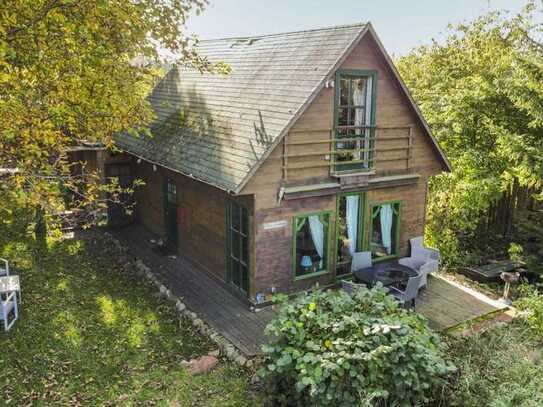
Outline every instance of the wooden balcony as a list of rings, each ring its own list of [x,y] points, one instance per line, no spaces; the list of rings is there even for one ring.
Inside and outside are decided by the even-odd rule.
[[[283,141],[282,163],[283,177],[284,181],[308,178],[335,176],[346,173],[403,174],[410,172],[412,163],[413,137],[413,131],[411,126],[394,127],[374,126],[342,126],[335,129],[320,129],[292,130]],[[344,148],[338,148],[341,142]],[[345,149],[346,143],[351,145]]]

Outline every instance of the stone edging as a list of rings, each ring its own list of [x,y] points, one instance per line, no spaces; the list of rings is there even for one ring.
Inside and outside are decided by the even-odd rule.
[[[137,258],[133,263],[139,275],[145,276],[151,283],[156,286],[159,295],[172,303],[180,317],[187,318],[200,334],[206,336],[209,340],[217,345],[223,355],[228,359],[241,366],[249,368],[254,367],[254,361],[245,356],[231,343],[219,333],[207,324],[195,313],[189,310],[180,297],[176,296],[168,289],[142,260]],[[121,255],[128,255],[128,249],[122,245],[120,241],[109,232],[105,232],[106,236]]]

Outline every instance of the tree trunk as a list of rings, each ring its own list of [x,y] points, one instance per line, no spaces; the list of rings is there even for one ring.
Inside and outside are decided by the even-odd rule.
[[[42,249],[46,247],[47,227],[45,209],[41,205],[37,205],[35,212],[35,225],[34,229],[35,239],[39,249]]]

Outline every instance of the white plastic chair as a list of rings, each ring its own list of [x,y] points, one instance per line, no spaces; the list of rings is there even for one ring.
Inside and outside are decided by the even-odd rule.
[[[17,291],[12,291],[6,295],[5,299],[0,299],[0,318],[3,322],[5,332],[9,331],[17,319],[19,315],[18,311],[17,296]],[[13,317],[10,322],[10,314],[13,314]]]
[[[440,253],[438,249],[425,247],[424,245],[423,236],[410,239],[411,257],[423,259],[425,263],[427,259],[440,261]]]
[[[427,286],[427,278],[428,274],[439,271],[440,254],[439,250],[425,247],[423,243],[423,237],[421,236],[411,239],[410,242],[411,252],[409,257],[399,259],[398,263],[416,270],[421,276],[419,289]]]
[[[363,252],[355,252],[352,257],[351,268],[351,272],[364,268],[367,268],[372,266],[372,255],[370,251],[367,251]]]
[[[0,259],[0,277],[5,276],[9,276],[9,264],[8,260],[1,258]]]

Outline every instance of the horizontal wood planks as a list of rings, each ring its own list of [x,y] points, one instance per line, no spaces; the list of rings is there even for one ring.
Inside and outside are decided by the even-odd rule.
[[[429,321],[432,328],[442,331],[472,320],[500,310],[501,309],[478,298],[446,281],[446,280],[429,276],[428,284],[428,288],[422,292],[417,301],[416,311],[426,317]]]
[[[443,168],[422,126],[374,41],[370,36],[366,36],[353,51],[344,62],[340,69],[353,69],[378,70],[378,77],[376,107],[376,124],[379,133],[376,140],[375,167],[376,175],[397,173],[406,169],[409,163],[410,172],[420,174],[424,183],[427,177],[439,173]],[[291,155],[310,153],[317,156],[289,158],[288,165],[296,167],[291,171],[287,170],[287,182],[300,182],[306,179],[320,178],[325,182],[329,182],[330,177],[329,162],[326,158],[332,143],[326,141],[333,126],[334,88],[324,88],[292,128],[286,138],[286,151]],[[282,154],[285,146],[281,145],[275,149],[249,182],[243,192],[256,194],[255,208],[268,208],[277,206],[277,192],[282,181],[284,161]],[[304,163],[320,161],[325,165],[315,165],[308,169],[297,168]],[[406,154],[411,149],[411,155]],[[398,150],[390,151],[393,147]]]
[[[336,275],[332,272],[326,275],[308,279],[302,282],[293,281],[290,263],[292,239],[290,228],[283,231],[265,231],[262,227],[264,222],[281,221],[291,222],[293,216],[313,211],[329,210],[335,213],[335,195],[279,201],[280,186],[297,186],[307,184],[328,184],[339,180],[330,176],[329,157],[332,142],[326,140],[332,138],[331,130],[334,126],[334,89],[329,87],[321,90],[313,102],[292,127],[283,142],[274,149],[242,192],[255,195],[255,221],[257,270],[255,270],[256,291],[268,293],[271,287],[292,291],[318,282],[322,284],[330,281]],[[366,36],[346,59],[340,69],[378,70],[376,109],[375,174],[370,175],[370,180],[381,176],[410,173],[419,175],[418,179],[409,185],[388,187],[381,185],[367,192],[369,207],[375,203],[397,200],[401,202],[400,257],[409,253],[408,239],[424,234],[427,181],[429,177],[442,171],[443,167],[423,127],[373,38]],[[335,253],[334,249],[336,242],[332,240],[330,253]],[[364,233],[369,235],[369,226]]]
[[[225,249],[226,245],[225,208],[227,196],[225,192],[158,166],[155,172],[152,165],[145,162],[135,165],[135,177],[143,180],[146,184],[136,194],[136,217],[143,225],[154,233],[165,236],[164,188],[167,177],[177,188],[178,225],[178,251],[212,272],[220,279],[225,280]]]
[[[176,296],[181,297],[189,309],[194,312],[212,327],[219,332],[239,349],[248,356],[253,356],[260,353],[260,345],[265,342],[264,328],[274,314],[273,309],[267,309],[257,313],[251,312],[247,304],[230,293],[220,282],[213,278],[196,264],[185,258],[181,257],[174,259],[159,254],[151,248],[150,240],[157,237],[140,226],[133,226],[115,231],[116,236],[129,247],[131,254],[140,258],[156,273],[160,279]]]

